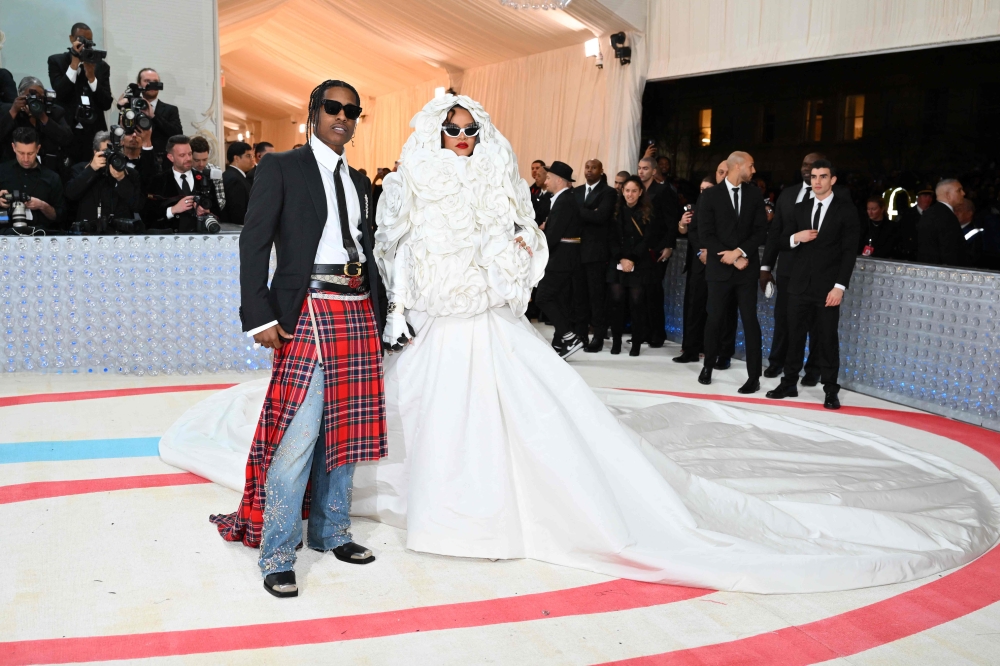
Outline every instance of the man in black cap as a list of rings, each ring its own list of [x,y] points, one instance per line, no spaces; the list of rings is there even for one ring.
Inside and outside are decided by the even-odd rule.
[[[554,347],[561,357],[566,358],[583,347],[586,342],[572,331],[570,296],[570,286],[574,273],[581,267],[581,223],[579,206],[569,187],[573,181],[571,166],[556,160],[547,169],[545,188],[551,195],[550,208],[544,229],[549,249],[549,258],[544,277],[538,285],[536,300],[540,309],[552,322],[555,328]]]

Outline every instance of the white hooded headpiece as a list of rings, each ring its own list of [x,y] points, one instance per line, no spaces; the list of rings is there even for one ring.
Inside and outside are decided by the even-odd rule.
[[[409,123],[414,130],[402,149],[397,171],[386,175],[377,208],[376,257],[391,299],[410,310],[422,310],[433,316],[471,316],[508,303],[517,315],[523,314],[534,286],[542,276],[548,255],[544,237],[535,224],[529,186],[519,175],[516,157],[508,140],[494,127],[482,106],[468,97],[449,94],[431,100]],[[463,157],[441,147],[441,128],[449,111],[457,105],[466,109],[481,127],[472,157]],[[535,253],[533,258],[513,240],[520,236]]]

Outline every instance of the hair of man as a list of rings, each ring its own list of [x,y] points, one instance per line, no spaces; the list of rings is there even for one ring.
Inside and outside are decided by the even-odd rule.
[[[325,80],[314,88],[309,97],[308,114],[306,126],[306,134],[307,142],[311,139],[324,98],[324,94],[328,89],[336,87],[346,88],[353,93],[359,106],[361,105],[360,95],[356,89],[350,84],[341,80]]]
[[[176,145],[188,145],[191,143],[191,139],[185,135],[173,135],[168,140],[165,149],[167,153],[170,153]]]

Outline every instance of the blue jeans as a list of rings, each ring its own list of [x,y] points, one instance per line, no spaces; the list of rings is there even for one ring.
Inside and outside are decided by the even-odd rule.
[[[308,522],[307,545],[311,548],[325,551],[352,541],[349,515],[353,486],[354,463],[338,466],[327,474],[323,447],[315,447],[321,434],[324,400],[324,372],[318,365],[314,368],[304,402],[300,405],[274,454],[267,472],[265,510],[259,564],[264,576],[293,569],[296,558],[296,548],[302,541],[301,509],[308,479],[311,475],[311,510]]]

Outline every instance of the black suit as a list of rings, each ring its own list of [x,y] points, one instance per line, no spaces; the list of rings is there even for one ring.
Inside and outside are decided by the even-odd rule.
[[[232,224],[243,225],[250,197],[251,185],[248,178],[238,169],[230,165],[226,169],[223,175],[223,181],[225,192],[226,207],[223,212],[223,220]]]
[[[708,284],[708,317],[705,340],[705,368],[712,368],[718,356],[729,302],[735,294],[744,330],[747,367],[749,379],[757,379],[761,374],[762,358],[761,331],[756,312],[757,294],[760,265],[758,248],[765,242],[767,234],[767,221],[763,196],[756,186],[744,184],[739,187],[740,206],[737,214],[730,191],[732,187],[727,179],[702,193],[698,203],[698,233],[702,246],[708,249],[706,276]],[[723,263],[718,253],[738,248],[745,253],[748,264],[743,270]]]
[[[606,283],[609,252],[609,229],[611,225],[618,193],[603,179],[592,187],[590,195],[585,197],[587,185],[576,186],[573,192],[579,207],[579,213],[582,225],[581,232],[581,243],[582,281],[584,293],[574,299],[582,302],[573,309],[582,309],[584,315],[577,323],[577,334],[585,336],[588,322],[593,327],[596,337],[603,337],[608,324]]]
[[[152,119],[152,129],[151,140],[154,151],[160,159],[165,153],[167,140],[172,136],[183,134],[183,128],[177,107],[159,100],[156,104],[154,117]],[[165,168],[169,166],[165,164]]]
[[[707,310],[708,288],[705,274],[706,268],[697,255],[702,248],[697,229],[697,211],[694,211],[687,233],[688,246],[685,261],[685,269],[687,273],[684,298],[682,351],[687,354],[701,354],[704,350],[705,334],[707,319]],[[727,308],[727,318],[722,331],[719,356],[723,358],[731,358],[735,353],[735,341],[737,332],[738,312],[734,298]]]
[[[312,272],[317,249],[327,221],[328,204],[318,164],[310,146],[306,145],[292,151],[268,153],[258,165],[243,231],[240,236],[241,281],[241,299],[240,315],[244,332],[276,320],[286,332],[295,331]],[[369,282],[371,304],[381,334],[386,315],[380,297],[381,278],[375,264],[371,211],[371,185],[367,177],[350,167],[349,173],[358,195],[361,213],[362,245]],[[277,255],[277,266],[272,282],[268,288],[268,267],[272,244]]]
[[[68,125],[73,128],[74,138],[68,152],[73,162],[88,161],[93,157],[92,145],[95,133],[107,129],[104,112],[110,109],[114,101],[110,85],[110,65],[105,61],[100,61],[95,66],[96,90],[92,90],[82,65],[79,69],[75,83],[68,78],[67,71],[71,63],[71,55],[68,51],[48,56],[48,71],[51,85],[56,94],[56,100],[66,111]],[[93,120],[87,123],[82,123],[76,118],[77,110],[80,105],[81,95],[88,97],[94,115]]]
[[[11,104],[2,104],[0,108],[0,162],[16,160],[11,139],[14,130],[20,127],[33,127],[39,135],[41,143],[40,155],[43,165],[61,175],[66,170],[64,162],[67,149],[73,141],[73,133],[65,119],[65,112],[61,106],[54,104],[48,115],[48,123],[33,125],[27,113],[18,113],[16,118],[12,118],[10,114]],[[89,152],[88,161],[93,157],[93,152]]]
[[[88,163],[68,182],[65,189],[65,199],[77,205],[75,220],[100,222],[110,217],[121,219],[131,219],[143,209],[143,198],[141,176],[136,170],[126,167],[125,176],[121,181],[117,181],[104,169],[95,172]],[[102,226],[97,230],[104,232],[106,228]]]
[[[545,234],[549,250],[549,258],[544,276],[538,286],[536,297],[538,306],[554,325],[556,340],[561,339],[564,335],[572,330],[572,318],[569,297],[573,277],[581,265],[581,243],[564,243],[561,239],[580,238],[582,226],[579,207],[572,191],[568,189],[560,194],[549,211],[546,223]]]
[[[959,220],[947,205],[939,201],[926,208],[918,223],[918,247],[916,261],[933,265],[967,266],[965,241]]]
[[[795,384],[801,371],[807,333],[810,339],[811,355],[817,356],[816,364],[826,392],[835,394],[839,389],[837,378],[839,371],[839,307],[826,307],[828,293],[838,284],[847,289],[855,266],[859,233],[858,213],[851,200],[846,194],[834,192],[833,201],[822,202],[828,209],[817,228],[813,201],[804,201],[795,206],[793,217],[785,220],[782,235],[792,257],[789,287],[788,321],[789,329],[789,347],[782,383]],[[820,229],[816,239],[791,247],[791,235],[812,228]]]
[[[540,225],[544,223],[549,213],[551,198],[550,193],[533,184],[530,188],[531,200],[535,215],[536,224]]]
[[[655,239],[651,239],[650,249],[657,257],[665,248],[675,249],[678,232],[677,225],[681,216],[681,208],[678,197],[672,188],[667,184],[654,182],[649,189],[656,225],[660,232]],[[664,303],[665,297],[663,285],[669,260],[662,262],[654,262],[653,268],[655,276],[652,283],[643,291],[649,328],[648,341],[652,346],[662,346],[666,338]]]
[[[0,68],[0,103],[11,103],[17,98],[17,88],[12,75],[7,69]]]
[[[167,219],[167,210],[176,204],[184,195],[176,180],[172,169],[168,169],[153,178],[147,192],[147,199],[142,215],[145,226],[149,229],[172,229],[180,233],[192,233],[197,231],[197,223],[196,208]],[[194,193],[194,179],[197,173],[192,170],[187,172],[187,177]]]

